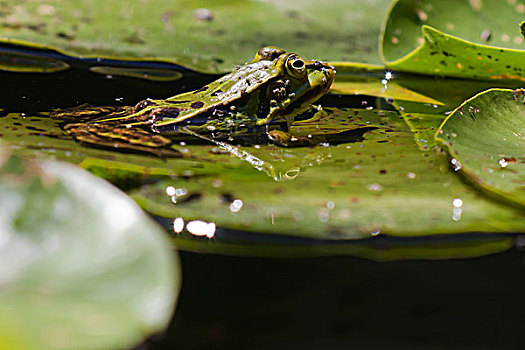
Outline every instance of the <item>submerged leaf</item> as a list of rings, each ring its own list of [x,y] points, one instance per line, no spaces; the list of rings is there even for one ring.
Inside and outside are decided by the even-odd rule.
[[[447,118],[435,137],[444,144],[449,152],[457,169],[465,175],[469,181],[488,193],[504,199],[515,205],[525,208],[525,96],[523,90],[491,89],[477,95],[466,101]]]

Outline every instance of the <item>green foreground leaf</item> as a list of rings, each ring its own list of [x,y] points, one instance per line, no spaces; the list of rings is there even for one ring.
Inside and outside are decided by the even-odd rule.
[[[436,135],[437,139],[443,143],[452,157],[468,180],[490,194],[500,197],[520,207],[525,208],[525,101],[523,90],[491,89],[477,95],[466,101],[447,118]]]
[[[0,250],[0,331],[1,347],[7,349],[94,349],[129,348],[147,336],[166,327],[173,311],[180,283],[180,274],[173,252],[169,249],[162,232],[137,206],[122,193],[105,182],[71,165],[49,161],[44,162],[26,161],[16,156],[10,156],[5,148],[0,150]]]

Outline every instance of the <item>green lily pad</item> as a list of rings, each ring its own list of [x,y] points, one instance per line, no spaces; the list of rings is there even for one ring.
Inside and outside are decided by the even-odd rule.
[[[160,229],[125,195],[104,181],[68,164],[50,161],[40,162],[18,158],[4,148],[0,150],[0,294],[0,334],[3,349],[92,349],[129,348],[150,334],[164,329],[172,315],[180,283],[180,274],[173,253],[168,247]]]
[[[445,145],[452,158],[456,168],[464,174],[469,181],[488,193],[501,198],[524,209],[525,207],[525,98],[523,90],[491,89],[477,95],[466,101],[451,114],[444,122],[435,137]]]
[[[172,219],[181,218],[187,222],[198,220],[215,223],[219,227],[259,233],[331,240],[371,238],[379,234],[408,237],[452,233],[477,232],[521,232],[525,227],[524,213],[480,196],[449,170],[447,156],[433,152],[421,152],[413,140],[413,135],[397,113],[363,109],[358,119],[354,117],[355,111],[347,110],[338,114],[334,123],[359,123],[363,125],[363,138],[336,145],[311,148],[243,147],[238,150],[250,155],[255,162],[230,162],[231,168],[225,168],[219,173],[189,177],[167,179],[130,191],[131,196],[150,213]],[[261,159],[280,169],[279,173],[288,175],[290,181],[280,183],[260,169]],[[231,157],[229,153],[221,154],[215,153],[215,162],[221,162]]]
[[[525,13],[525,4],[521,1],[508,1],[490,0],[478,1],[398,0],[393,3],[382,32],[382,56],[387,68],[417,73],[479,79],[510,79],[525,80],[525,73],[522,66],[525,55],[523,40],[518,26]]]
[[[16,40],[52,46],[75,56],[126,58],[141,58],[173,60],[198,70],[210,72],[222,72],[231,70],[235,65],[251,59],[259,48],[265,45],[277,45],[288,51],[296,51],[303,56],[320,59],[341,61],[356,60],[369,63],[381,63],[377,48],[380,21],[390,0],[379,0],[371,2],[354,1],[294,2],[282,0],[260,1],[238,0],[233,1],[185,0],[172,1],[156,0],[105,1],[77,0],[58,3],[35,0],[25,0],[17,2],[3,2],[0,6],[0,39],[9,41]]]

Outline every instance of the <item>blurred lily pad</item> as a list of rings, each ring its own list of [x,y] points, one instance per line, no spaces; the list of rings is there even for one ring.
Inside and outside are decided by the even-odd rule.
[[[74,166],[59,162],[26,160],[12,154],[4,147],[0,151],[0,252],[0,334],[3,349],[91,349],[130,348],[145,337],[166,327],[173,311],[180,282],[180,274],[174,254],[167,246],[161,230],[130,200],[122,193],[105,182]]]
[[[525,209],[525,96],[523,90],[497,89],[491,89],[477,95],[466,101],[459,107],[445,120],[435,137],[444,144],[452,157],[456,168],[464,173],[468,180],[488,193],[504,199]]]
[[[173,60],[200,71],[213,72],[229,71],[235,65],[250,59],[261,46],[268,45],[277,45],[289,51],[296,51],[306,57],[337,61],[357,60],[369,63],[380,63],[377,46],[381,20],[390,0],[380,0],[364,2],[332,0],[323,2],[274,0],[261,2],[245,0],[225,1],[154,0],[108,1],[76,0],[58,3],[53,1],[25,0],[17,2],[3,2],[0,6],[0,38],[8,41],[17,40],[43,45],[50,45],[75,56],[126,58],[147,58]]]
[[[521,1],[510,1],[488,0],[481,1],[405,0],[397,0],[392,5],[382,32],[381,46],[383,59],[388,68],[417,73],[479,79],[514,79],[524,81],[525,77],[522,65],[525,55],[523,40],[518,26],[525,12],[525,3]]]

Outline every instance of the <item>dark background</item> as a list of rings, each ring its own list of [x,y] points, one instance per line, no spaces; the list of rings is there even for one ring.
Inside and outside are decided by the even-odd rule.
[[[183,283],[177,311],[167,332],[150,340],[142,348],[149,349],[424,349],[525,349],[525,257],[522,251],[513,250],[503,253],[474,259],[439,261],[404,261],[383,263],[350,257],[341,257],[302,259],[270,259],[244,258],[182,253]]]

